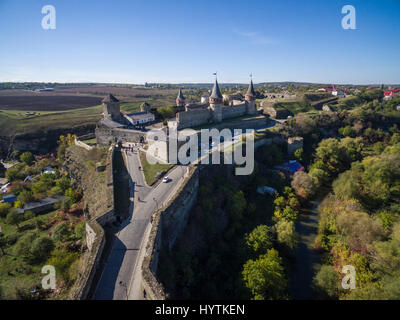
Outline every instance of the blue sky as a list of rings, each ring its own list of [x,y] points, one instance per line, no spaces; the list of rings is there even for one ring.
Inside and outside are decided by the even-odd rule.
[[[219,82],[247,82],[251,72],[255,82],[274,81],[295,81],[366,84],[371,83],[400,83],[400,0],[282,0],[278,1],[264,0],[195,0],[116,0],[112,1],[98,0],[0,0],[0,81],[112,82],[125,83],[163,82],[212,82],[212,72],[218,71]],[[345,30],[341,27],[342,7],[349,4],[356,8],[357,30]],[[41,28],[42,7],[49,4],[56,8],[56,30],[45,30]]]

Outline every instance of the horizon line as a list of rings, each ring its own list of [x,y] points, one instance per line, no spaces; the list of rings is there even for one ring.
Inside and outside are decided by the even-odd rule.
[[[62,84],[87,84],[126,85],[132,85],[145,86],[146,83],[148,84],[179,85],[212,85],[214,82],[162,82],[164,81],[156,82],[148,82],[141,83],[119,82],[108,82],[86,81],[67,82],[57,81],[0,81],[0,84],[9,83],[15,83],[19,84],[28,83],[39,84],[43,83]],[[400,83],[364,83],[360,84],[350,83],[326,82],[320,82],[298,81],[266,81],[254,82],[253,80],[254,85],[267,84],[280,84],[287,83],[311,85],[333,85],[356,86],[379,86],[383,85],[388,86],[396,86],[400,85]],[[226,85],[248,85],[248,82],[224,82],[218,81],[219,84]]]

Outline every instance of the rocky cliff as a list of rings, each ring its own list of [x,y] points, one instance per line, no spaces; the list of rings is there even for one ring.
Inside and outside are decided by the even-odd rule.
[[[29,151],[37,153],[46,153],[51,151],[55,149],[60,135],[64,135],[71,133],[79,136],[84,134],[93,133],[96,125],[87,125],[85,126],[74,127],[69,129],[60,129],[50,130],[43,132],[38,132],[34,133],[11,136],[0,136],[0,158],[4,158],[8,156],[14,150]]]

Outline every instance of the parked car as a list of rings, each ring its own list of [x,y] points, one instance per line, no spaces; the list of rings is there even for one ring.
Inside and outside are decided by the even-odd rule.
[[[167,176],[165,177],[164,177],[162,181],[163,183],[167,183],[171,181],[171,179]]]

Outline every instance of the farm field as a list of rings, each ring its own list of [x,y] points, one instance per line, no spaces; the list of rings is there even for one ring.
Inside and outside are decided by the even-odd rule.
[[[102,109],[101,101],[107,93],[113,93],[121,102],[121,111],[126,112],[135,112],[140,111],[140,104],[145,101],[155,108],[171,105],[174,103],[176,96],[176,90],[172,89],[156,89],[121,87],[109,85],[86,85],[88,86],[65,87],[57,88],[52,92],[35,92],[27,90],[0,90],[0,136],[8,136],[47,131],[53,129],[59,129],[72,128],[80,126],[95,125],[101,118]]]
[[[31,95],[33,96],[22,95],[0,96],[0,110],[8,110],[31,111],[58,111],[78,109],[88,107],[99,105],[102,99],[100,97],[72,95]]]

